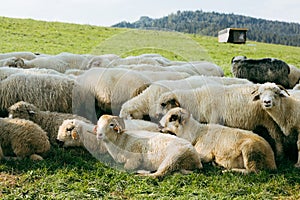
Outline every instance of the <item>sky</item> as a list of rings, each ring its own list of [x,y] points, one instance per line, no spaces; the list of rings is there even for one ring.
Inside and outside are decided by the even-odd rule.
[[[148,16],[152,18],[159,18],[178,11],[183,11],[187,10],[191,11],[200,10],[207,12],[231,13],[271,20],[300,23],[300,11],[299,13],[300,4],[300,0],[5,0],[1,2],[0,11],[0,16],[18,18],[28,18],[40,20],[65,22],[103,26],[109,26],[124,21],[132,22],[136,21],[142,16]]]

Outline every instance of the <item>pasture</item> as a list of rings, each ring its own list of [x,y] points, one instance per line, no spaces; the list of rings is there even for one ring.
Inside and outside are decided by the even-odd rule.
[[[28,159],[19,161],[0,161],[0,199],[7,199],[300,199],[300,186],[299,169],[295,169],[291,161],[287,161],[278,165],[278,170],[274,172],[263,171],[256,174],[243,175],[234,173],[222,173],[222,169],[205,164],[203,169],[188,175],[174,174],[169,175],[162,179],[156,179],[138,176],[106,166],[95,158],[87,150],[76,148],[67,149],[59,148],[52,148],[45,159],[39,162],[35,162]],[[238,55],[245,55],[250,58],[274,57],[285,61],[300,68],[300,48],[260,43],[249,41],[244,45],[224,44],[217,43],[217,38],[204,36],[183,34],[172,32],[162,32],[154,30],[148,31],[121,29],[62,23],[37,21],[29,19],[13,19],[0,17],[0,32],[1,42],[0,53],[23,51],[37,52],[48,54],[57,54],[63,52],[69,52],[79,54],[93,54],[97,55],[114,53],[123,57],[148,53],[158,53],[169,59],[185,61],[205,60],[214,62],[222,68],[227,76],[232,76],[230,70],[230,62],[232,57]]]

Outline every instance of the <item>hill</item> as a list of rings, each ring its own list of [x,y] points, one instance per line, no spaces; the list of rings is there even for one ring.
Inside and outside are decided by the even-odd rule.
[[[278,171],[274,172],[263,171],[253,174],[242,175],[233,173],[222,173],[222,169],[213,167],[206,163],[204,169],[187,175],[183,175],[176,173],[167,176],[163,179],[155,179],[148,177],[141,177],[109,167],[96,159],[86,150],[79,148],[52,148],[44,161],[35,162],[28,159],[18,160],[0,161],[0,199],[129,199],[268,199],[300,199],[300,194],[299,190],[300,186],[299,169],[295,169],[292,162],[287,160],[278,166]],[[68,52],[80,54],[93,54],[97,55],[113,53],[123,57],[145,53],[159,53],[172,60],[199,60],[204,59],[214,62],[223,68],[227,75],[230,75],[230,59],[236,55],[245,55],[252,58],[271,57],[276,57],[296,66],[300,67],[300,48],[281,45],[268,44],[257,42],[250,42],[245,45],[226,44],[218,43],[216,37],[170,32],[112,28],[55,22],[47,22],[28,19],[15,19],[0,17],[0,34],[1,40],[0,53],[15,51],[27,51],[54,54],[62,52]]]
[[[117,27],[136,28],[145,29],[172,30],[186,33],[206,35],[207,36],[217,36],[218,31],[228,27],[245,28],[249,29],[247,36],[249,40],[268,43],[279,44],[294,46],[300,46],[300,23],[291,23],[267,20],[232,14],[225,14],[214,12],[204,12],[199,10],[197,11],[177,11],[177,13],[173,13],[161,18],[153,19],[145,16],[141,17],[138,21],[131,23],[124,21],[114,25],[111,27]]]

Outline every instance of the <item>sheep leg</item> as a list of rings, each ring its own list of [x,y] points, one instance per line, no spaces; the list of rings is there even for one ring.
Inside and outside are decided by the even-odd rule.
[[[300,133],[298,133],[297,147],[298,151],[298,158],[297,162],[294,166],[298,168],[300,168]]]
[[[43,156],[42,158],[41,156],[36,154],[32,154],[32,156],[31,154],[29,158],[32,160],[37,161],[43,160]]]
[[[140,165],[142,160],[141,156],[136,155],[135,157],[130,157],[132,158],[127,159],[124,165],[124,168],[127,170],[132,170],[137,169]]]

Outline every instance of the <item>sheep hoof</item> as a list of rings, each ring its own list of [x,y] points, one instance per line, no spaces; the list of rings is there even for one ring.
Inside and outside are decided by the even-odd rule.
[[[181,174],[186,175],[194,173],[192,172],[194,171],[182,169],[180,170]]]
[[[40,156],[36,154],[32,154],[30,157],[30,159],[36,161],[40,161],[44,159]]]

